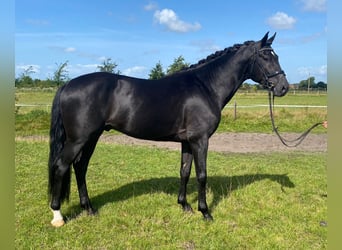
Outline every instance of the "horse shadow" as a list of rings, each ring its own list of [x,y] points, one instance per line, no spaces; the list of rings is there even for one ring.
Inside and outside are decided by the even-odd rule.
[[[153,193],[163,193],[175,196],[175,201],[177,201],[180,181],[180,177],[161,177],[159,178],[153,178],[145,180],[134,181],[124,185],[116,189],[107,191],[91,198],[92,203],[94,208],[98,210],[106,204],[130,199],[130,198]],[[207,178],[207,187],[213,195],[212,202],[208,205],[210,210],[214,210],[221,200],[229,196],[234,191],[245,187],[256,182],[268,179],[279,184],[282,192],[285,192],[284,187],[289,188],[295,188],[294,184],[286,174],[244,174],[246,175],[228,176],[211,176]],[[73,205],[66,212],[67,221],[76,218],[82,211],[79,205]],[[189,181],[187,190],[187,194],[189,195],[195,192],[197,193],[197,182],[195,177],[191,177]]]

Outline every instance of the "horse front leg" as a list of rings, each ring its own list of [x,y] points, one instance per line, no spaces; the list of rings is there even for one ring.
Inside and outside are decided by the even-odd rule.
[[[202,212],[203,215],[205,220],[213,220],[213,218],[209,212],[208,206],[206,200],[206,192],[207,172],[206,167],[208,147],[208,138],[202,138],[200,139],[190,143],[193,154],[195,163],[196,174],[198,183],[198,210]]]
[[[187,189],[187,185],[191,171],[191,168],[193,157],[189,142],[182,142],[181,162],[180,173],[180,186],[178,198],[178,204],[182,205],[184,211],[192,212],[192,208],[191,207],[188,203],[186,197]]]

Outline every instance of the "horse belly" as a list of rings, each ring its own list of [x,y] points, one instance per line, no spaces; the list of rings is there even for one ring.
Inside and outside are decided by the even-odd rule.
[[[182,118],[175,109],[168,109],[162,108],[162,105],[158,106],[151,106],[147,107],[144,105],[137,108],[133,108],[132,106],[124,108],[119,112],[118,111],[110,122],[111,126],[110,127],[114,129],[136,138],[150,140],[165,140],[178,141],[181,134],[184,129],[182,129]]]

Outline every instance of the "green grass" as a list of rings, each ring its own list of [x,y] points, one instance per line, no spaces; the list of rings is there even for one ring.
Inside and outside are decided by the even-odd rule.
[[[33,110],[28,113],[22,114],[16,114],[15,124],[15,128],[16,134],[17,135],[25,136],[34,134],[37,135],[47,135],[49,134],[50,124],[50,113],[42,110],[36,109],[38,110]]]
[[[237,93],[227,106],[232,106],[236,100],[238,106],[236,120],[234,117],[234,109],[228,107],[223,110],[221,122],[218,128],[218,132],[250,132],[271,133],[272,129],[270,120],[268,107],[248,108],[239,108],[239,106],[262,104],[267,104],[268,100],[266,91],[258,93]],[[322,121],[327,119],[327,109],[323,108],[275,108],[275,120],[280,132],[302,132],[315,123]],[[48,135],[50,120],[50,107],[43,106],[41,107],[20,107],[16,115],[16,135],[23,136],[31,134]],[[289,94],[281,98],[276,98],[276,104],[301,105],[327,105],[327,94],[298,94],[294,95],[290,92]],[[54,95],[54,91],[42,91],[17,90],[16,94],[17,98],[16,103],[35,104],[51,104]],[[313,133],[326,133],[327,131],[322,127],[313,129]]]
[[[272,133],[272,127],[270,118],[269,109],[267,107],[263,108],[242,109],[238,110],[236,120],[234,117],[234,109],[224,109],[222,112],[222,117],[217,132],[249,132]],[[298,108],[275,108],[274,116],[276,126],[277,126],[280,132],[294,132],[301,133],[306,130],[314,124],[322,121],[327,120],[327,109]],[[314,133],[325,133],[328,131],[322,127],[324,126],[320,126],[311,131]]]
[[[308,93],[300,94],[294,94],[290,90],[285,96],[281,97],[275,97],[275,105],[285,105],[283,104],[291,105],[320,105],[322,106],[327,105],[327,93],[322,93],[318,94],[316,93],[306,94]],[[232,99],[228,105],[233,105],[236,100],[237,105],[253,105],[268,104],[268,94],[265,90],[257,93],[245,93],[237,92]]]
[[[87,180],[89,193],[94,206],[100,210],[98,216],[88,216],[79,209],[75,180],[73,174],[70,202],[62,205],[62,212],[68,219],[67,225],[57,229],[50,226],[52,215],[49,209],[47,199],[47,168],[48,142],[16,142],[15,224],[15,249],[22,249],[327,249],[327,227],[321,225],[327,221],[327,208],[326,153],[305,153],[301,152],[260,154],[222,154],[210,152],[208,158],[208,203],[215,221],[209,223],[202,220],[202,216],[197,210],[197,186],[194,173],[190,181],[188,191],[188,199],[195,211],[194,214],[183,213],[177,202],[179,179],[179,152],[155,148],[99,144],[90,163]]]
[[[55,95],[56,89],[54,88],[49,88],[47,89],[16,89],[15,94],[16,104],[36,105],[40,105],[42,106],[30,107],[21,107],[17,108],[19,114],[25,114],[30,112],[34,110],[40,110],[50,112],[52,102],[53,98]]]

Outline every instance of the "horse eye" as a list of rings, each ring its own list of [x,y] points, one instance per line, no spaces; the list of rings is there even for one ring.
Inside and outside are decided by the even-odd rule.
[[[264,51],[264,55],[263,53],[264,56],[269,58],[270,56],[270,55],[276,58],[277,56],[273,50],[267,50],[269,51]]]

